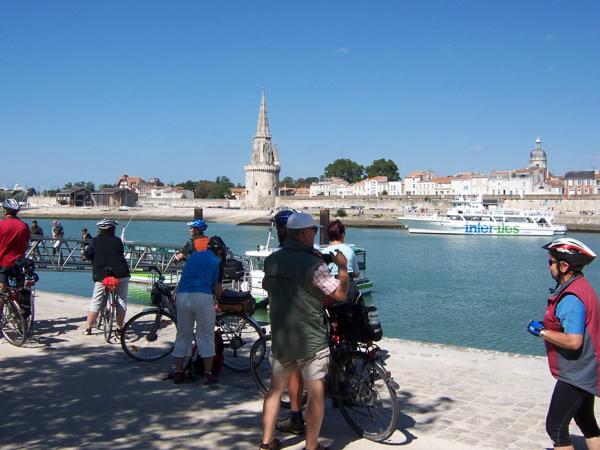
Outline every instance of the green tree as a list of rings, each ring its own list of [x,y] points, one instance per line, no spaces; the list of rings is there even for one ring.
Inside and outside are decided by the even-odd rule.
[[[368,177],[382,176],[386,176],[389,181],[398,181],[400,178],[398,168],[394,161],[390,159],[388,160],[382,158],[377,160],[374,160],[372,164],[366,168],[366,172]]]
[[[187,181],[177,184],[177,186],[182,188],[186,190],[190,190],[190,191],[194,192],[197,186],[197,182],[195,182],[191,180],[187,180]]]
[[[114,184],[107,183],[99,185],[99,188],[100,190],[105,189],[116,188],[116,185]]]
[[[290,187],[295,187],[295,182],[293,178],[288,176],[286,176],[280,181],[280,185]]]
[[[64,185],[62,189],[63,190],[67,190],[77,188],[85,188],[91,191],[95,191],[95,185],[93,182],[89,181],[78,181],[74,183],[69,182]]]
[[[349,183],[354,183],[364,178],[365,171],[363,166],[349,159],[337,159],[326,167],[324,173],[325,177],[335,177],[343,179]]]

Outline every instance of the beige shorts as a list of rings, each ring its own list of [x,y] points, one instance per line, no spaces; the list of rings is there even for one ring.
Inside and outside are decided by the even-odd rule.
[[[277,360],[271,355],[270,360],[273,374],[283,374],[297,370],[301,371],[304,381],[311,381],[323,379],[327,375],[328,369],[329,355],[330,353],[329,348],[325,348],[311,357],[297,360]]]

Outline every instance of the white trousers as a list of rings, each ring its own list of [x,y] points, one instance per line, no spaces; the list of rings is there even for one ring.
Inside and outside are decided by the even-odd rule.
[[[214,339],[216,314],[215,313],[213,295],[197,292],[195,293],[178,293],[176,298],[177,306],[177,331],[176,340],[173,353],[173,357],[183,357],[190,354],[189,350],[195,334],[199,355],[203,357],[210,357],[215,355],[215,348]]]

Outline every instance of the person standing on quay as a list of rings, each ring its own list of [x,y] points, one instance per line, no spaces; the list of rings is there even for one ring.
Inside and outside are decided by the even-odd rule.
[[[124,248],[123,243],[119,237],[115,236],[115,229],[119,222],[109,218],[97,223],[99,233],[91,242],[84,251],[84,258],[91,260],[94,284],[94,288],[90,303],[84,334],[89,335],[97,318],[104,294],[104,287],[102,282],[105,277],[112,275],[118,278],[118,283],[116,291],[119,303],[116,316],[117,327],[118,333],[122,329],[125,317],[127,306],[128,289],[130,273],[128,265],[124,255]],[[107,273],[106,268],[111,268],[113,273]]]
[[[19,203],[15,200],[11,198],[5,200],[2,204],[4,211],[4,217],[0,224],[0,292],[5,290],[12,272],[15,260],[24,256],[28,248],[30,237],[30,231],[28,225],[16,217],[20,209]]]
[[[597,255],[581,241],[569,238],[560,238],[544,246],[549,253],[548,265],[551,276],[557,283],[550,296],[543,322],[531,320],[527,328],[530,333],[541,338],[545,341],[550,371],[557,380],[550,404],[546,420],[546,430],[553,442],[555,449],[574,449],[571,443],[569,433],[569,424],[573,418],[586,439],[587,448],[591,450],[600,450],[600,431],[594,415],[594,397],[600,395],[600,309],[597,296],[593,288],[582,273],[583,267],[592,262]]]
[[[272,341],[272,372],[271,383],[263,404],[263,432],[260,449],[281,449],[281,442],[273,438],[281,397],[288,385],[291,371],[298,370],[302,373],[308,396],[306,415],[306,450],[324,449],[317,443],[324,412],[324,379],[327,373],[329,352],[326,327],[324,323],[323,296],[328,295],[340,301],[346,300],[348,286],[347,259],[338,250],[332,258],[338,267],[338,279],[332,276],[322,258],[313,252],[313,243],[319,227],[310,215],[303,213],[294,213],[287,220],[287,236],[282,249],[271,254],[265,259],[263,287],[268,291],[270,300],[270,317]]]
[[[37,259],[37,260],[41,259],[41,253],[39,249],[40,242],[43,238],[44,233],[42,228],[38,224],[37,220],[33,220],[30,228],[31,240],[33,241],[32,246],[32,250],[31,255]]]

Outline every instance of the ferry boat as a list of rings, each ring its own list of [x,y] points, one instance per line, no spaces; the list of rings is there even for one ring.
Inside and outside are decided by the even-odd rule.
[[[553,225],[553,215],[552,211],[512,210],[500,208],[487,208],[483,203],[481,196],[475,200],[460,196],[454,199],[445,215],[418,216],[408,215],[402,216],[397,219],[408,229],[409,233],[422,234],[490,235],[499,236],[551,236],[557,234],[565,234],[567,230],[566,225]]]
[[[239,287],[242,290],[249,290],[258,303],[263,300],[269,295],[262,287],[262,281],[264,277],[264,260],[277,249],[269,246],[272,239],[272,228],[270,228],[266,246],[259,245],[256,250],[246,250],[243,260],[245,271],[245,275],[244,280]],[[352,244],[348,244],[353,250],[357,259],[360,274],[355,280],[357,287],[361,294],[366,295],[372,293],[373,283],[366,276],[366,250]],[[327,247],[327,244],[319,247],[321,249]]]

